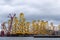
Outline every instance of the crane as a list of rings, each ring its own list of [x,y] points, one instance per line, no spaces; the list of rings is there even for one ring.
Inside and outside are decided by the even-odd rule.
[[[7,22],[3,22],[1,25],[2,27],[1,36],[4,36],[7,29],[6,28],[5,23]]]
[[[11,27],[12,27],[13,19],[14,18],[16,14],[13,15],[13,17],[10,13],[8,17],[11,19],[10,26],[9,24],[7,35],[10,35]]]

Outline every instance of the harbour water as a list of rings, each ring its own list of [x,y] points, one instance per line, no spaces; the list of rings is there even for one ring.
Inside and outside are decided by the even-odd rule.
[[[0,40],[60,40],[60,38],[39,38],[27,37],[0,37]]]

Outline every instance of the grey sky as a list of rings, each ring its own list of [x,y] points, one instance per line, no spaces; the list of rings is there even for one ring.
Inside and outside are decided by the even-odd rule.
[[[48,20],[50,23],[51,21],[55,23],[53,24],[59,24],[60,22],[60,0],[0,0],[0,25],[3,21],[7,21],[8,19],[8,17],[7,17],[9,13],[16,13],[18,17],[18,15],[22,12],[24,13],[27,20],[30,21],[34,20],[35,19],[39,19],[43,20],[41,19]]]

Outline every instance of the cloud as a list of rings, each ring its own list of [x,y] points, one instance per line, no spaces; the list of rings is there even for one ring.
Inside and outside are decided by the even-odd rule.
[[[0,0],[0,20],[1,18],[0,24],[3,20],[4,21],[8,19],[7,17],[9,13],[13,14],[11,13],[16,13],[17,14],[17,18],[21,11],[22,12],[24,13],[27,20],[30,21],[38,19],[41,19],[42,21],[42,19],[50,21],[53,20],[54,22],[54,23],[58,24],[59,21],[60,23],[60,17],[59,19],[60,15],[60,0],[8,0],[10,1],[6,0]]]

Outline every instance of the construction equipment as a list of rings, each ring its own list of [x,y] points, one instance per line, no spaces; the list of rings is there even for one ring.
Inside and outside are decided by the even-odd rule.
[[[60,31],[60,23],[58,26],[58,27]]]
[[[13,20],[12,30],[12,34],[16,34],[16,32],[18,28],[18,21],[17,17],[14,17]]]
[[[15,14],[12,16],[10,13],[8,17],[11,19],[10,24],[8,28],[7,35],[10,35],[12,25],[13,21],[13,18],[14,18],[16,14]]]
[[[44,22],[44,20],[41,20],[40,27],[40,34],[44,35],[49,33],[48,32],[46,28],[46,26],[48,23],[49,22]]]
[[[33,20],[32,23],[33,30],[33,34],[38,34],[38,30],[39,26],[37,22],[36,24],[36,20]]]
[[[30,34],[29,30],[30,22],[26,22],[26,23],[24,27],[25,34]]]
[[[19,21],[20,26],[21,30],[20,29],[21,34],[25,34],[25,30],[24,29],[25,25],[25,21],[24,14],[22,13],[20,13],[19,18],[20,18]]]
[[[7,31],[5,24],[7,22],[4,22],[0,25],[2,25],[1,36],[2,36],[6,35],[6,31]]]
[[[42,35],[47,35],[45,34],[49,35],[53,35],[51,34],[55,33],[54,28],[54,26],[52,22],[51,22],[49,27],[48,21],[41,20],[35,21],[37,20],[33,20],[32,23],[26,21],[26,20],[23,13],[20,13],[19,18],[15,17],[16,14],[13,15],[13,17],[10,13],[9,16],[10,20],[8,20],[8,29],[6,29],[5,21],[3,24],[2,22],[2,28],[1,35],[3,36],[6,30],[7,32],[6,33],[7,35],[14,34],[20,34],[18,35],[22,34],[25,35],[26,34],[30,34],[28,35],[32,34],[35,35],[41,34]],[[60,24],[58,27],[60,28]],[[31,30],[32,30],[32,31],[31,32]]]

